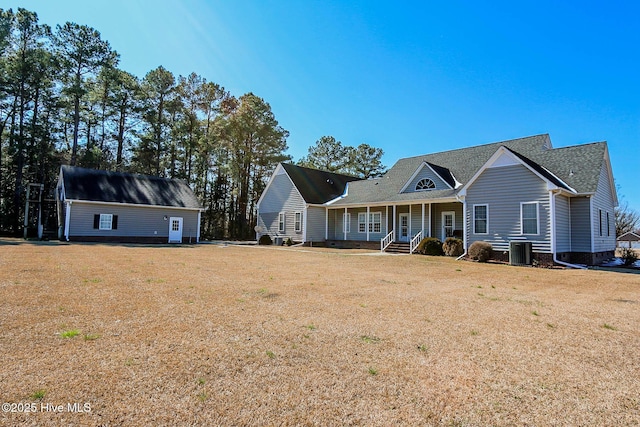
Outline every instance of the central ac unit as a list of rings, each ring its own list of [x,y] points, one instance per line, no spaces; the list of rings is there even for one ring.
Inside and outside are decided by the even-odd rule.
[[[511,265],[532,265],[532,243],[524,241],[511,241],[510,243],[509,260]]]

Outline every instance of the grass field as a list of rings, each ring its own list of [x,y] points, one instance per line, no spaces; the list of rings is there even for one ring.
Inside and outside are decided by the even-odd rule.
[[[640,417],[640,275],[593,271],[526,268],[458,261],[443,257],[381,256],[364,251],[206,245],[179,247],[87,244],[27,243],[17,240],[0,240],[0,403],[0,425],[445,425],[449,426],[522,425],[639,425]]]

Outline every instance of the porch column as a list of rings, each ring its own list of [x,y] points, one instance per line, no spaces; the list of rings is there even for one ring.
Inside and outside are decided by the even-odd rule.
[[[344,210],[343,219],[342,223],[343,225],[343,229],[344,239],[346,242],[347,238],[347,230],[346,221],[348,216],[347,214],[347,210],[348,210],[345,206]]]
[[[423,202],[421,205],[421,231],[423,238],[425,235],[424,231],[425,219],[424,217],[425,213],[425,205]]]
[[[433,204],[429,203],[429,222],[428,237],[431,237],[432,222],[432,205]]]
[[[370,208],[371,207],[367,206],[366,215],[366,237],[367,243],[369,240],[369,223],[370,217],[369,219],[370,212]]]
[[[329,213],[329,209],[327,208],[325,208],[325,240],[328,240],[328,231]],[[334,232],[335,234],[335,229]]]
[[[393,241],[395,241],[396,225],[396,205],[393,205],[393,230],[394,234],[392,242]]]
[[[385,206],[386,211],[385,212],[385,235],[388,235],[389,232],[388,227],[389,220],[388,216],[389,211],[388,206],[389,205]]]
[[[410,241],[412,237],[412,218],[411,220],[412,214],[412,206],[413,205],[409,204],[409,208],[408,227],[408,237]]]

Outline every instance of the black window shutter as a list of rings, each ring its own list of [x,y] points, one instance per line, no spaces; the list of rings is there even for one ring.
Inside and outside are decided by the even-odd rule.
[[[99,227],[100,215],[95,213],[93,223],[93,227],[94,229],[98,229]]]
[[[115,230],[117,229],[118,221],[118,217],[117,215],[113,215],[112,218],[112,229]]]

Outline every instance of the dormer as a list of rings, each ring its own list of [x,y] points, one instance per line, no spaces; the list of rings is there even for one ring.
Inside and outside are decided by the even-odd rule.
[[[437,190],[452,189],[457,188],[457,182],[449,170],[445,168],[423,161],[420,165],[409,179],[404,185],[400,191],[400,193],[404,193],[419,192]]]

